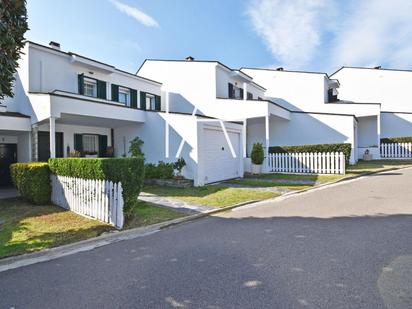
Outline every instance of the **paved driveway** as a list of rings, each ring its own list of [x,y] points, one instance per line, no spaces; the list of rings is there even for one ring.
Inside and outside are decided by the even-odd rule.
[[[172,228],[144,237],[114,244],[48,262],[0,273],[0,308],[249,308],[412,308],[412,169],[370,177],[331,188],[302,195],[279,202],[263,204],[259,207],[247,208]]]

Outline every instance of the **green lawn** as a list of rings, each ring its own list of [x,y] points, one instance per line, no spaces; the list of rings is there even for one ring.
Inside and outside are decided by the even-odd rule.
[[[137,206],[132,217],[126,221],[124,228],[127,229],[145,226],[162,222],[182,217],[187,216],[187,214],[163,207],[159,207],[154,204],[142,201],[138,201]]]
[[[315,183],[322,183],[334,181],[347,177],[359,175],[374,172],[384,171],[393,168],[400,168],[405,167],[412,166],[412,160],[379,160],[367,161],[359,160],[357,164],[348,166],[345,175],[334,174],[328,175],[307,175],[287,174],[271,173],[259,175],[246,175],[245,180],[249,178],[249,180],[254,179],[275,181],[280,180],[286,181],[290,184],[294,184],[298,181],[303,180],[308,181],[312,181]]]
[[[277,187],[282,189],[295,190],[300,190],[308,188],[313,186],[314,185],[304,184],[300,184],[298,183],[294,184],[282,182],[270,181],[251,179],[245,178],[243,179],[239,179],[227,181],[227,183],[232,184],[256,187],[276,188]]]
[[[111,226],[94,220],[91,220],[59,207],[52,205],[34,206],[20,198],[0,199],[0,220],[4,221],[0,226],[0,258],[40,250],[86,239],[97,236],[106,231],[113,229]]]
[[[215,207],[219,208],[234,205],[236,204],[253,200],[262,200],[280,195],[272,192],[262,192],[254,190],[235,188],[231,188],[215,185],[208,185],[210,186],[186,188],[177,188],[154,186],[145,186],[143,191],[161,196],[166,196],[197,204]]]

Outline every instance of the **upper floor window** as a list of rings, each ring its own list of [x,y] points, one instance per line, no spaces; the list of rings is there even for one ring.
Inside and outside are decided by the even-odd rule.
[[[253,94],[249,92],[247,92],[247,100],[253,100]]]
[[[128,106],[130,105],[130,89],[123,88],[119,88],[118,98],[118,102],[122,103]]]
[[[85,76],[84,81],[84,95],[90,96],[93,97],[97,97],[97,81],[92,79],[86,78]]]
[[[243,88],[237,87],[238,86],[231,84],[233,83],[228,83],[228,98],[235,99],[243,99]]]
[[[159,111],[161,110],[161,100],[160,96],[144,92],[141,91],[140,94],[140,108],[144,110],[148,110]]]
[[[328,89],[328,101],[329,103],[338,101],[338,94],[336,89],[335,88],[332,88]]]
[[[79,74],[78,77],[78,90],[79,94],[102,99],[106,100],[106,83],[107,82],[96,79],[89,77],[83,75],[85,74]]]

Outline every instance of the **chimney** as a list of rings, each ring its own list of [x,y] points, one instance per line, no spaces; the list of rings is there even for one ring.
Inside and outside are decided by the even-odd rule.
[[[275,69],[278,71],[282,71],[285,69],[283,67],[279,67]]]
[[[59,50],[60,50],[60,43],[58,43],[54,41],[50,41],[49,46],[54,49]]]
[[[191,56],[189,56],[184,59],[187,61],[194,61],[195,59]]]
[[[375,69],[381,69],[381,66],[377,66],[375,67],[373,68]]]

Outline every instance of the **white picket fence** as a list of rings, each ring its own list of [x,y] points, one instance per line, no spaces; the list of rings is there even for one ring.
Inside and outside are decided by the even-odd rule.
[[[322,174],[345,174],[345,157],[343,152],[328,152],[326,153],[273,153],[269,154],[267,160],[269,167],[269,171],[284,173],[299,173]]]
[[[118,228],[122,228],[124,223],[123,206],[122,187],[121,183],[114,183],[110,181],[102,180],[94,180],[55,175],[51,175],[51,181],[52,189],[51,200],[54,204],[79,214],[108,223]]]
[[[380,150],[381,158],[412,158],[412,143],[382,143],[380,146]]]

